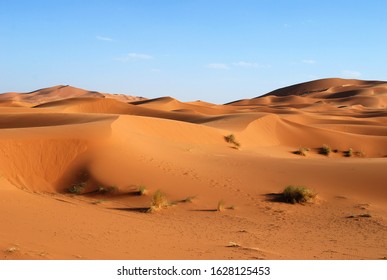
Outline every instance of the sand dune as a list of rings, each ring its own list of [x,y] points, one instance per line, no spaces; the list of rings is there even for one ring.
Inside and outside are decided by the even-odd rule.
[[[387,82],[335,79],[322,79],[279,89],[257,98],[240,100],[223,105],[212,104],[204,101],[183,102],[171,97],[148,99],[95,92],[67,86],[58,86],[25,93],[6,93],[0,95],[0,216],[3,226],[0,235],[0,258],[5,259],[381,259],[387,257],[386,233],[387,229],[387,176],[385,172],[387,165]],[[278,200],[279,194],[288,185],[305,185],[319,194],[311,204],[295,205]],[[171,205],[154,213],[148,213],[152,195],[158,190],[164,192]],[[320,154],[323,145],[331,147],[329,155]],[[140,196],[138,190],[143,185],[150,195]],[[221,200],[225,202],[224,211],[216,211]],[[304,148],[305,156],[297,154],[298,148]]]

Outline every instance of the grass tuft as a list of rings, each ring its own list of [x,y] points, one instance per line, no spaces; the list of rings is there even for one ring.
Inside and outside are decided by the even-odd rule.
[[[84,191],[86,187],[87,183],[85,182],[80,182],[82,183],[77,183],[72,185],[72,186],[68,188],[68,192],[72,194],[82,194]]]
[[[315,198],[317,194],[311,190],[303,186],[294,186],[290,185],[285,188],[282,194],[285,202],[294,204],[297,203],[303,203],[308,202]]]
[[[329,156],[329,155],[331,152],[332,151],[330,146],[324,144],[320,149],[319,153],[323,155]]]
[[[151,204],[148,212],[153,212],[169,206],[170,205],[167,199],[165,194],[159,190],[157,190],[152,197]]]
[[[217,207],[217,211],[218,211],[220,212],[225,210],[226,209],[225,204],[223,200],[220,200],[218,203]]]
[[[299,149],[293,152],[293,153],[298,155],[305,156],[308,154],[306,153],[310,151],[310,149],[305,147],[300,147]]]
[[[233,144],[235,148],[239,149],[241,145],[236,139],[234,135],[235,134],[229,134],[231,135],[224,136],[225,141],[228,143]]]

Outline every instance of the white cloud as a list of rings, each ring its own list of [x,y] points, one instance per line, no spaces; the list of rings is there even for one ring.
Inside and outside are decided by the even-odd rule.
[[[317,63],[315,60],[311,59],[305,59],[301,61],[302,63],[309,64],[313,64]]]
[[[149,55],[150,54],[136,53],[129,53],[125,55],[116,59],[117,60],[124,62],[126,62],[132,60],[148,60],[153,59],[153,56]]]
[[[102,41],[113,41],[113,39],[109,37],[100,36],[96,36],[96,39]]]
[[[236,66],[245,67],[252,68],[256,68],[260,66],[256,63],[250,62],[240,61],[236,63],[233,64]]]
[[[361,75],[362,74],[358,71],[350,70],[344,70],[341,72],[344,77],[349,78],[359,78]]]
[[[133,59],[137,59],[146,60],[153,59],[153,57],[151,55],[138,53],[131,53],[127,54],[127,57]]]
[[[229,69],[229,66],[227,64],[219,63],[209,63],[211,64],[207,64],[206,67],[212,69],[219,69],[224,70]]]
[[[264,65],[254,62],[239,61],[239,62],[234,63],[232,64],[239,67],[252,68],[267,68],[271,66],[269,65]]]

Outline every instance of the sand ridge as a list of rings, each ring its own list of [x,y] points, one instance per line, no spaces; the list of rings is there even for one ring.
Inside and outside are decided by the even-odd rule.
[[[148,99],[95,92],[67,86],[57,86],[26,93],[0,93],[0,192],[1,202],[0,221],[4,226],[0,233],[0,258],[5,259],[382,259],[387,257],[386,183],[387,149],[387,82],[378,81],[345,80],[335,78],[312,81],[276,90],[260,97],[241,100],[221,105],[201,101],[183,102],[171,97]],[[294,205],[280,202],[275,198],[288,185],[305,185],[319,194],[313,203]],[[165,194],[171,205],[155,213],[148,213],[152,196],[158,189]],[[321,153],[324,144],[331,149],[328,156]],[[148,190],[148,195],[138,195],[141,186]],[[224,211],[217,211],[221,200],[225,202]],[[79,188],[80,194],[68,192]],[[306,156],[297,154],[303,148]],[[226,141],[231,134],[235,141]]]

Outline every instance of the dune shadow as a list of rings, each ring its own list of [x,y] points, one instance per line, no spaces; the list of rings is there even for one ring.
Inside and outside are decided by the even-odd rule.
[[[115,210],[130,212],[143,213],[148,213],[150,209],[150,207],[128,207],[124,208],[110,208],[108,209]]]
[[[266,201],[280,203],[286,203],[286,200],[284,198],[282,193],[267,193],[266,195],[265,193]]]

